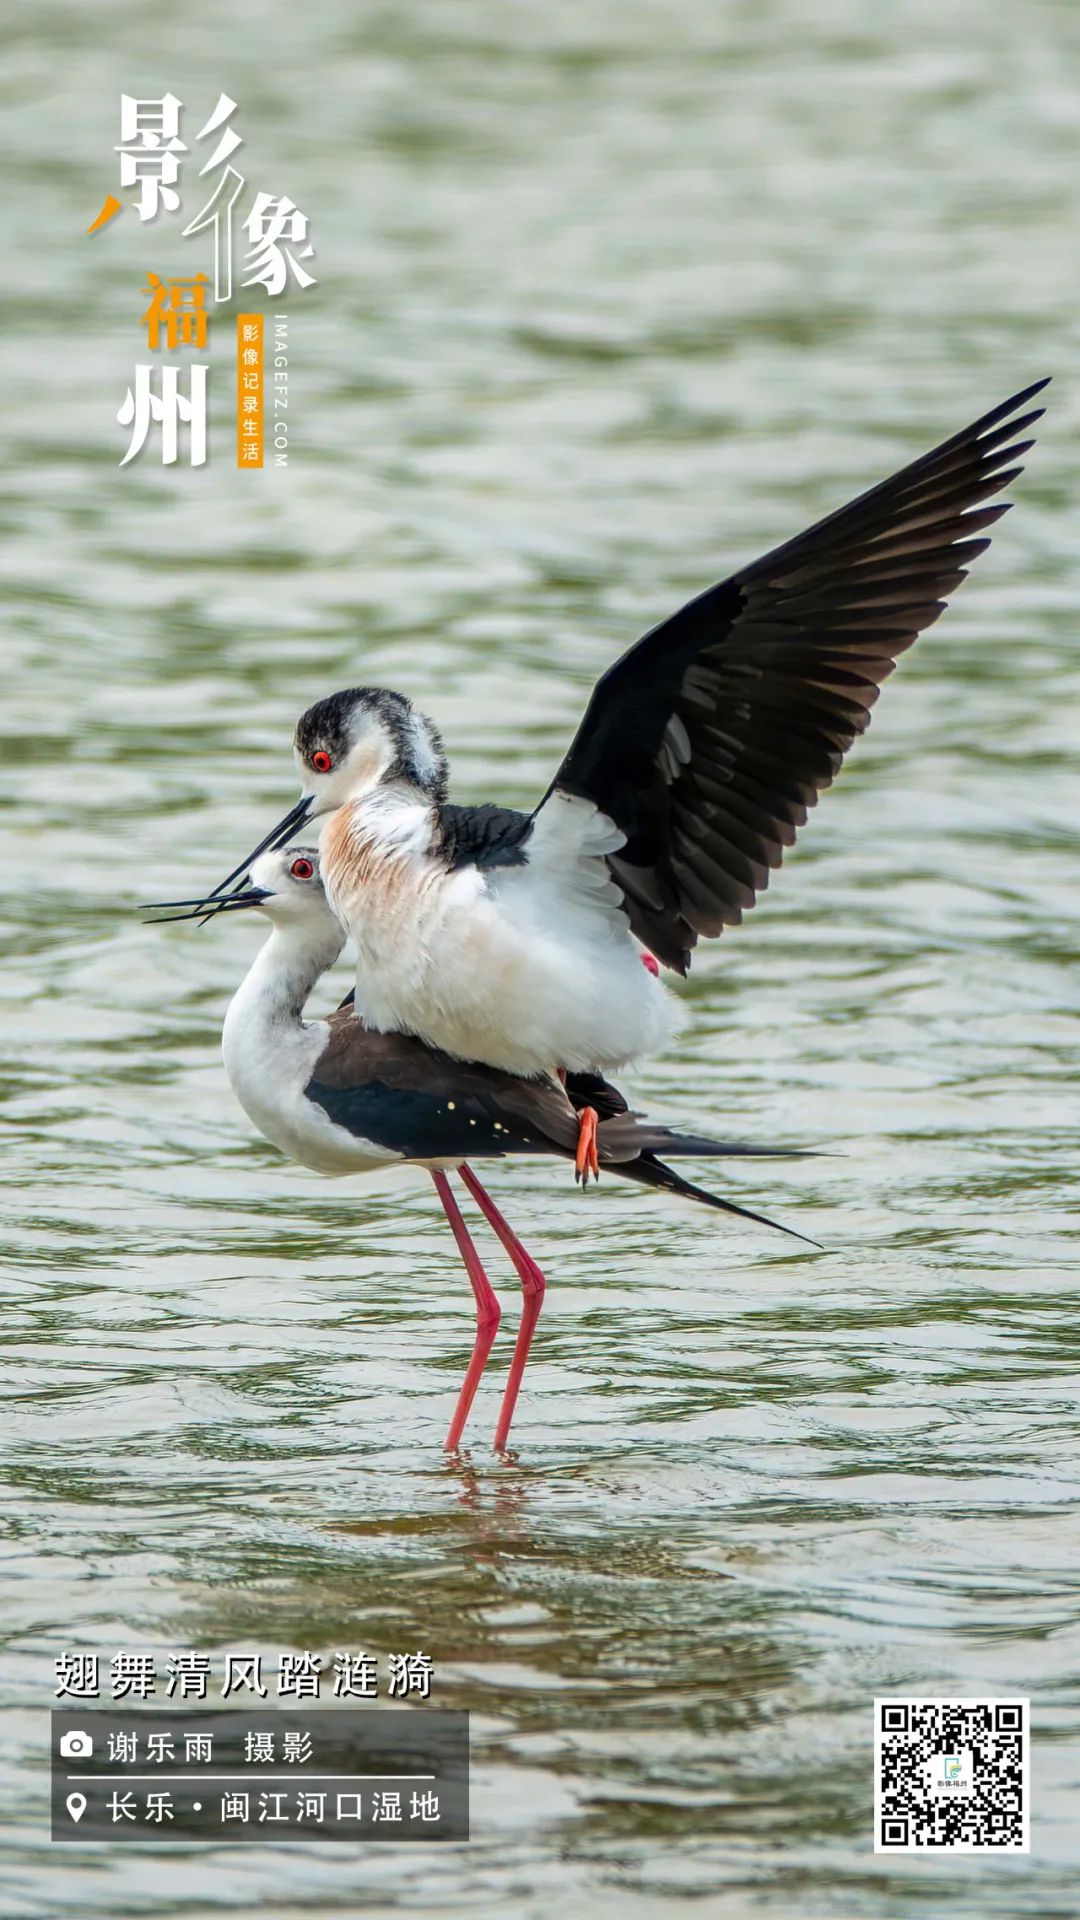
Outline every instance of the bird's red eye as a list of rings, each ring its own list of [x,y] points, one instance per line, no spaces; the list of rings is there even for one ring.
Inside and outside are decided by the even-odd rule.
[[[311,762],[313,769],[321,773],[329,772],[333,765],[332,756],[324,750],[319,750],[312,755]]]
[[[290,868],[291,875],[297,879],[306,880],[313,876],[314,870],[312,862],[304,857],[295,859]]]

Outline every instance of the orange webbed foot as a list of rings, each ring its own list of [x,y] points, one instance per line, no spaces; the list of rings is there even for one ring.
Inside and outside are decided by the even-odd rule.
[[[575,1182],[580,1183],[583,1188],[587,1186],[590,1173],[595,1183],[599,1178],[599,1163],[597,1143],[598,1114],[594,1108],[587,1106],[579,1111],[579,1135],[576,1156]]]

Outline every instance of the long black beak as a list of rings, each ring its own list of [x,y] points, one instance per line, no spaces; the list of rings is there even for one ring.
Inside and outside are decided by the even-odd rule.
[[[157,916],[144,924],[160,924],[166,921],[216,918],[224,912],[253,908],[271,896],[267,889],[252,888],[223,897],[212,896],[197,900],[156,903],[146,903],[140,908],[141,912]],[[163,910],[181,908],[192,910],[179,912]]]
[[[234,883],[245,878],[252,863],[262,853],[282,846],[309,816],[315,802],[312,795],[302,797],[271,831],[212,892],[208,899],[215,899]]]

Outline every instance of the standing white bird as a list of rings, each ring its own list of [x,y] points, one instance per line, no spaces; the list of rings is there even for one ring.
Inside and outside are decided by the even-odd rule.
[[[399,693],[361,687],[320,699],[300,717],[294,742],[302,799],[222,885],[233,882],[265,847],[281,845],[305,819],[330,815],[321,846],[326,891],[357,946],[356,1007],[370,1027],[411,1033],[453,1055],[524,1075],[615,1066],[661,1047],[671,1022],[665,990],[638,948],[683,975],[699,936],[717,936],[751,908],[859,733],[898,657],[940,614],[1008,504],[978,505],[1014,478],[1031,441],[1017,438],[1043,411],[1016,414],[1047,382],[1039,381],[796,538],[712,587],[646,635],[603,675],[555,779],[533,812],[447,802],[447,762],[434,725]]]
[[[429,1170],[469,1275],[478,1313],[473,1351],[445,1444],[457,1448],[499,1325],[499,1305],[450,1185],[449,1172],[455,1169],[510,1257],[523,1289],[522,1315],[495,1436],[496,1448],[504,1448],[546,1288],[544,1276],[467,1162],[513,1155],[576,1157],[581,1109],[587,1099],[602,1111],[594,1145],[600,1163],[631,1180],[770,1226],[777,1224],[689,1183],[657,1156],[777,1155],[786,1149],[749,1147],[681,1133],[631,1113],[619,1092],[597,1075],[565,1087],[556,1079],[524,1079],[481,1065],[460,1062],[408,1035],[375,1032],[343,1008],[326,1020],[305,1021],[304,1007],[316,983],[344,947],[344,930],[326,902],[315,850],[264,853],[253,865],[250,888],[215,900],[157,903],[174,920],[255,909],[270,919],[272,930],[230,1005],[222,1032],[224,1065],[238,1099],[258,1129],[291,1159],[332,1177],[409,1164]]]

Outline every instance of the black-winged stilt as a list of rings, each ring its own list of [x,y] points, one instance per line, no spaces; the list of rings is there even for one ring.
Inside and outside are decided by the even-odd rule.
[[[302,1013],[313,987],[340,954],[346,936],[324,895],[316,850],[267,851],[253,863],[249,888],[214,900],[159,903],[176,920],[256,908],[273,926],[228,1010],[222,1035],[225,1068],[239,1101],[260,1131],[289,1157],[324,1174],[341,1176],[411,1163],[430,1171],[470,1279],[478,1313],[474,1348],[445,1444],[457,1448],[499,1324],[500,1308],[450,1185],[449,1173],[456,1170],[510,1257],[523,1289],[522,1316],[495,1436],[496,1448],[505,1447],[531,1341],[544,1299],[544,1276],[468,1163],[472,1160],[517,1155],[577,1157],[580,1112],[587,1103],[599,1114],[594,1146],[599,1163],[611,1172],[771,1227],[776,1223],[691,1185],[658,1156],[782,1155],[784,1149],[752,1147],[679,1133],[629,1112],[623,1097],[598,1074],[526,1079],[482,1064],[461,1062],[411,1036],[370,1030],[346,1005],[328,1018],[306,1022]]]
[[[221,887],[239,878],[262,849],[280,845],[309,817],[329,816],[321,847],[327,895],[357,946],[356,1005],[370,1028],[411,1033],[453,1055],[522,1074],[611,1068],[656,1049],[670,1030],[667,994],[652,968],[641,966],[638,942],[668,968],[685,975],[698,937],[718,935],[752,907],[824,788],[831,783],[899,656],[940,614],[1008,503],[982,504],[1015,477],[1031,441],[1020,437],[1043,409],[1021,410],[1047,383],[1038,381],[815,526],[710,588],[646,635],[602,676],[555,779],[533,812],[448,802],[446,760],[434,725],[399,693],[359,687],[321,699],[303,713],[294,735],[302,798]],[[595,1111],[581,1117],[586,1154]]]

